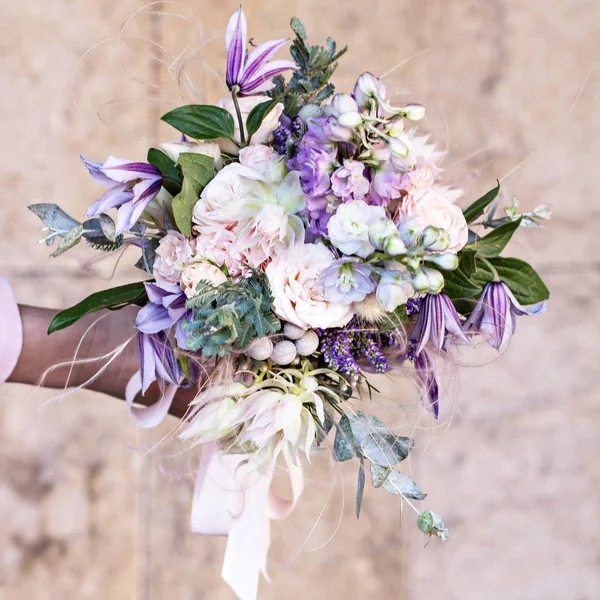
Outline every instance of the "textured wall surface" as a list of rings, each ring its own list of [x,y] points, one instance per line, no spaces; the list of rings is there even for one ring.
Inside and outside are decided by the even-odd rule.
[[[448,369],[443,419],[435,426],[416,404],[410,382],[388,387],[380,408],[420,442],[409,466],[428,494],[427,505],[444,515],[451,530],[450,542],[424,544],[407,512],[402,521],[396,499],[368,488],[359,524],[354,517],[355,469],[334,470],[325,456],[315,458],[308,491],[293,518],[275,528],[271,565],[272,585],[263,583],[260,597],[284,600],[319,594],[331,598],[590,600],[600,599],[600,386],[597,379],[600,327],[599,224],[596,178],[600,156],[600,3],[588,0],[522,1],[428,0],[246,1],[251,36],[260,41],[284,34],[291,12],[302,18],[315,41],[329,35],[351,48],[335,76],[339,89],[349,88],[362,70],[386,73],[393,92],[428,105],[427,126],[449,153],[444,163],[449,178],[462,186],[470,200],[490,188],[497,176],[528,210],[543,202],[553,205],[555,217],[548,230],[523,232],[513,244],[514,254],[528,258],[547,279],[554,297],[544,318],[519,320],[519,334],[501,358],[480,348],[460,355]],[[205,39],[204,59],[222,69],[222,31],[236,1],[161,2],[141,12],[116,41],[122,22],[146,4],[143,0],[0,0],[0,108],[2,200],[0,273],[10,278],[21,302],[62,308],[107,285],[115,263],[94,263],[84,247],[54,261],[39,240],[39,222],[24,208],[31,202],[58,202],[76,216],[93,200],[98,190],[78,161],[80,151],[97,160],[109,153],[141,158],[149,143],[173,134],[158,127],[159,114],[179,98],[177,60],[193,38],[192,13],[202,18]],[[225,540],[194,537],[187,530],[192,487],[189,455],[170,443],[154,454],[143,452],[169,433],[174,421],[145,438],[127,426],[124,406],[116,400],[79,391],[51,403],[52,393],[7,384],[0,391],[0,599],[224,599],[233,597],[218,575]],[[215,77],[203,77],[198,53],[189,51],[179,79],[189,98],[200,88],[216,94]],[[134,274],[126,256],[111,283],[121,283]],[[99,44],[70,79],[85,50]]]

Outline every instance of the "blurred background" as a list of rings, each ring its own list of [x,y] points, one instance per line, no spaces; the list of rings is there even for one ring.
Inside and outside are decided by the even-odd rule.
[[[399,502],[382,491],[367,488],[359,523],[354,516],[356,465],[334,467],[323,454],[307,472],[309,488],[292,518],[275,526],[270,564],[271,584],[261,582],[261,598],[285,600],[303,597],[462,600],[595,600],[600,598],[600,386],[598,379],[600,320],[600,213],[596,179],[600,154],[600,3],[592,0],[487,0],[371,0],[367,3],[356,0],[246,0],[249,34],[259,42],[286,35],[290,15],[300,16],[315,44],[329,35],[349,48],[334,79],[339,90],[349,90],[362,70],[385,76],[393,93],[427,105],[429,113],[423,126],[448,153],[444,163],[449,180],[465,189],[465,205],[502,180],[507,201],[515,194],[524,210],[551,203],[555,216],[546,230],[521,230],[510,252],[532,262],[553,293],[546,316],[519,320],[517,336],[501,358],[478,347],[447,365],[442,419],[436,424],[419,408],[411,381],[385,382],[380,405],[400,431],[417,436],[417,446],[408,467],[428,496],[423,505],[442,514],[451,530],[450,541],[426,543],[415,527],[413,513],[400,514]],[[0,175],[3,182],[0,248],[0,273],[11,280],[19,302],[54,307],[71,305],[90,293],[138,277],[131,260],[93,262],[94,254],[82,247],[54,260],[40,240],[40,223],[25,207],[32,202],[56,202],[78,218],[99,192],[79,161],[79,153],[100,161],[109,153],[143,160],[147,147],[175,134],[159,125],[160,114],[182,100],[215,101],[220,93],[217,75],[224,70],[223,30],[237,0],[148,3],[143,0],[0,0],[0,131]],[[0,599],[228,599],[234,596],[219,577],[225,540],[191,536],[188,525],[193,482],[190,455],[167,444],[151,454],[145,451],[169,433],[175,421],[144,438],[127,426],[125,405],[111,398],[79,391],[55,401],[51,392],[5,384],[0,391]]]

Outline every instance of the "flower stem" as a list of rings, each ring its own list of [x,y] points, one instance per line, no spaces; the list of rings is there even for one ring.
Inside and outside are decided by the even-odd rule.
[[[231,90],[233,102],[235,108],[239,126],[240,134],[240,141],[242,146],[246,145],[245,133],[244,128],[244,124],[239,104],[238,99],[239,86],[233,85]]]
[[[480,256],[476,257],[487,265],[487,267],[493,272],[494,278],[493,282],[499,282],[500,280],[499,274],[493,265],[487,258]]]

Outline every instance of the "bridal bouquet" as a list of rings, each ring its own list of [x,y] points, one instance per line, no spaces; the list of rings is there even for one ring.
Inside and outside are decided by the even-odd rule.
[[[376,394],[368,378],[374,373],[392,373],[400,364],[412,365],[427,408],[438,417],[440,394],[436,366],[454,344],[465,345],[482,336],[493,348],[502,349],[515,331],[517,316],[540,314],[550,293],[532,267],[522,260],[501,256],[506,245],[520,227],[537,227],[551,215],[543,205],[530,213],[519,213],[516,203],[500,212],[499,185],[463,210],[456,203],[462,192],[442,183],[442,155],[414,125],[426,115],[421,104],[395,105],[383,80],[367,71],[358,77],[351,93],[335,93],[330,79],[344,50],[329,38],[324,46],[310,46],[301,22],[292,18],[291,61],[272,59],[288,40],[273,40],[247,50],[246,18],[241,8],[231,18],[226,29],[226,83],[230,94],[215,105],[187,105],[173,109],[161,118],[182,136],[149,150],[145,163],[109,156],[103,163],[81,158],[92,177],[108,190],[88,208],[85,221],[74,220],[53,203],[29,206],[46,224],[46,242],[58,256],[83,240],[97,250],[112,252],[134,246],[144,280],[97,293],[55,316],[49,333],[68,326],[86,314],[133,304],[140,307],[136,324],[140,371],[128,394],[128,401],[157,381],[164,393],[158,407],[130,407],[141,426],[153,426],[165,415],[177,387],[194,385],[199,391],[182,423],[179,436],[184,442],[205,447],[197,483],[192,528],[203,533],[230,533],[239,525],[246,540],[253,535],[262,555],[268,546],[262,525],[279,512],[268,505],[270,479],[278,456],[288,462],[295,495],[301,491],[300,456],[332,441],[334,460],[358,462],[356,512],[359,516],[367,470],[373,486],[395,495],[417,512],[417,527],[426,535],[445,540],[449,532],[440,515],[416,506],[426,495],[400,467],[413,447],[413,439],[395,435],[376,417],[353,408],[359,393]],[[234,581],[254,558],[245,546],[228,578],[240,597],[254,597],[259,572],[253,567],[245,582]],[[216,505],[236,488],[244,497],[244,508],[228,509],[224,525],[207,524],[222,507]],[[281,501],[279,517],[291,507]],[[254,511],[249,498],[260,495]]]

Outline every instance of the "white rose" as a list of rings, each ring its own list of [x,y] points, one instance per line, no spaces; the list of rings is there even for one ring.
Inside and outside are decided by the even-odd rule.
[[[259,129],[252,136],[251,140],[252,144],[264,144],[271,140],[272,132],[279,126],[279,118],[282,113],[284,108],[282,103],[278,103],[268,114],[263,121]],[[249,96],[238,98],[238,102],[244,124],[246,124],[247,118],[252,109],[256,106],[268,100],[265,96]],[[225,97],[218,101],[217,106],[226,110],[233,116],[235,126],[234,137],[236,141],[241,142],[240,138],[239,123],[232,97]],[[235,155],[239,154],[239,148],[230,140],[226,138],[220,138],[214,141],[220,146],[221,150],[230,154]]]
[[[181,274],[181,286],[186,296],[189,298],[196,296],[197,292],[196,288],[201,281],[206,282],[216,287],[225,282],[227,278],[223,272],[216,266],[206,261],[191,263],[185,267]]]
[[[448,233],[450,241],[448,252],[457,253],[468,241],[468,226],[461,209],[452,203],[438,191],[434,189],[428,190],[416,190],[408,194],[404,199],[402,205],[402,211],[409,217],[415,217],[420,223],[422,227],[433,226],[444,230]]]
[[[214,166],[216,170],[221,169],[223,165],[221,157],[221,151],[219,145],[213,142],[202,142],[198,143],[194,142],[169,142],[165,143],[161,143],[161,148],[167,156],[176,162],[182,153],[195,153],[204,155],[214,159]]]
[[[193,242],[191,242],[180,233],[175,231],[169,231],[166,236],[162,238],[156,251],[156,257],[153,267],[153,275],[158,283],[179,283],[181,271],[185,263],[190,261],[194,251]]]
[[[375,247],[371,243],[369,239],[369,232],[370,226],[386,218],[384,207],[367,205],[362,199],[341,205],[328,223],[328,232],[332,244],[346,255],[355,255],[365,258],[375,251]]]
[[[251,145],[241,149],[239,153],[239,162],[243,165],[248,167],[258,172],[261,176],[271,179],[271,171],[275,170],[281,172],[276,174],[281,176],[278,179],[282,179],[285,174],[285,165],[281,166],[283,162],[278,154],[272,147],[260,143],[255,145]]]
[[[200,232],[204,229],[210,232],[215,225],[227,225],[237,222],[236,208],[249,196],[254,195],[253,191],[257,185],[255,180],[260,179],[260,175],[255,171],[243,165],[237,163],[233,163],[220,170],[203,190],[194,208],[192,220],[197,225]]]
[[[350,305],[330,302],[326,301],[316,284],[321,272],[335,260],[333,255],[323,244],[306,244],[287,248],[270,263],[265,270],[274,299],[273,311],[282,319],[304,329],[341,327],[347,324],[354,314]]]

